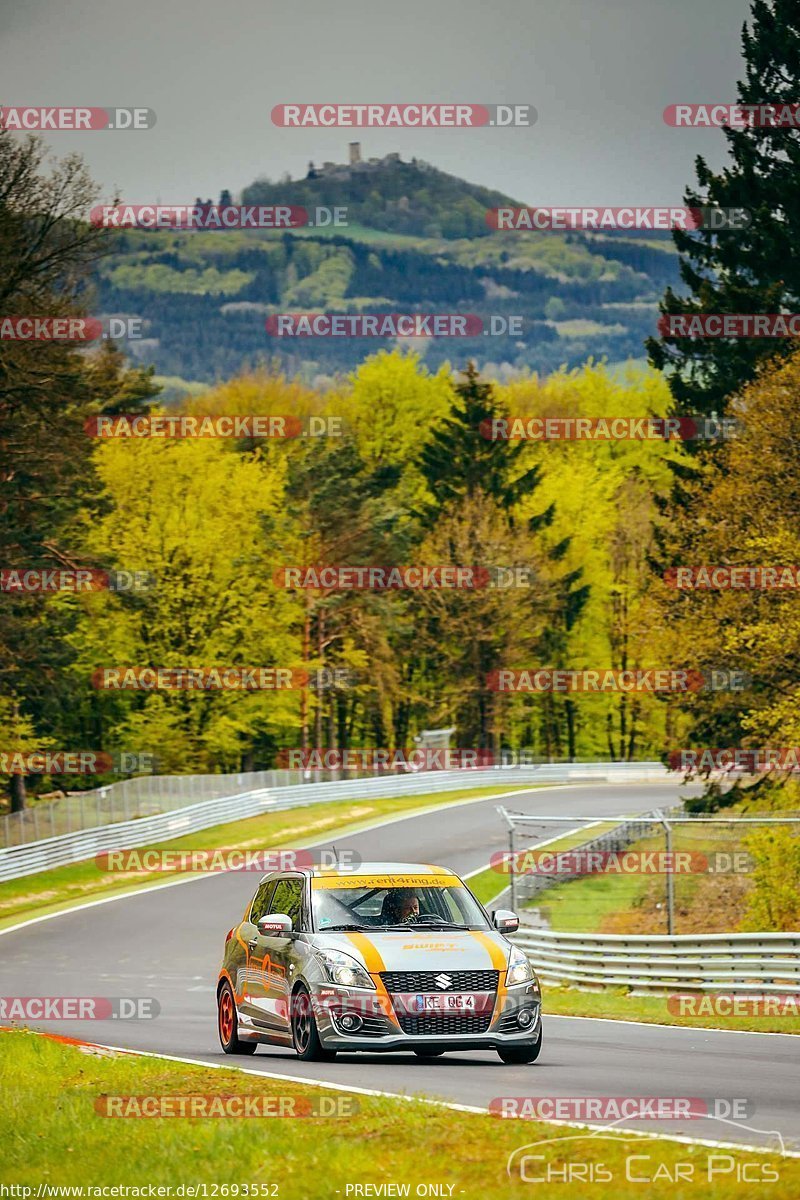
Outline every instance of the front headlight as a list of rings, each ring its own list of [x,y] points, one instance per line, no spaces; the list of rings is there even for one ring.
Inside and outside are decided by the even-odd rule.
[[[508,986],[512,986],[529,982],[536,979],[531,965],[524,953],[516,946],[512,946],[509,958],[506,975],[506,982]]]
[[[375,985],[367,972],[357,960],[343,952],[331,949],[317,951],[316,956],[331,982],[347,987],[375,989]]]

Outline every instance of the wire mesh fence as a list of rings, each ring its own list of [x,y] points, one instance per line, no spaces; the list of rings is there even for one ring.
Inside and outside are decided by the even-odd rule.
[[[688,815],[680,807],[627,817],[531,816],[499,808],[509,830],[509,851],[494,864],[499,873],[496,904],[507,903],[517,910],[526,926],[563,931],[628,935],[710,933],[752,929],[782,931],[800,927],[800,813],[729,815]],[[549,831],[570,823],[574,829],[568,834],[546,836]]]
[[[305,782],[303,771],[283,769],[238,774],[141,776],[117,782],[101,788],[73,793],[47,801],[35,802],[21,812],[5,814],[0,821],[0,846],[6,848],[108,824],[129,821],[182,808],[201,801]]]

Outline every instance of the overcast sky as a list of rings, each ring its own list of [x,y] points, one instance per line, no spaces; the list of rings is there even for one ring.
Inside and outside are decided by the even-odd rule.
[[[116,189],[129,202],[180,203],[199,195],[216,197],[223,186],[235,192],[257,177],[304,174],[309,159],[344,161],[349,140],[361,140],[365,157],[395,151],[425,159],[443,170],[503,191],[527,204],[670,204],[679,200],[698,152],[719,166],[727,157],[722,132],[668,128],[661,118],[670,102],[732,102],[741,68],[740,28],[749,11],[748,0],[409,0],[162,0],[0,0],[0,105],[117,105],[150,107],[158,114],[153,131],[54,133],[47,138],[57,152],[80,150],[107,197]],[[279,102],[434,102],[531,103],[538,111],[538,123],[528,130],[294,130],[272,127],[269,111]]]

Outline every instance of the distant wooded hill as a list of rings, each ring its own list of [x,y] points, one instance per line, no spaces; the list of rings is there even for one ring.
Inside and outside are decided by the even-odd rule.
[[[242,192],[242,203],[347,209],[347,227],[274,231],[121,233],[98,278],[97,311],[143,317],[146,340],[129,346],[140,359],[154,363],[159,374],[189,381],[213,382],[270,361],[311,380],[347,371],[386,342],[370,339],[268,337],[263,324],[270,313],[311,309],[336,312],[435,311],[522,318],[522,334],[467,339],[449,338],[416,343],[431,368],[447,360],[459,366],[469,357],[499,374],[526,368],[544,372],[603,356],[614,362],[643,356],[643,339],[655,329],[657,300],[667,284],[678,282],[677,257],[666,235],[492,232],[486,222],[486,209],[521,203],[499,193],[464,181],[421,162],[392,156],[352,167],[325,163],[300,181],[256,181]]]

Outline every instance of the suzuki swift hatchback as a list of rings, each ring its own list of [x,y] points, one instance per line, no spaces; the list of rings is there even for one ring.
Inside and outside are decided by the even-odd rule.
[[[259,1043],[293,1046],[301,1059],[330,1059],[339,1051],[411,1051],[424,1058],[452,1051],[495,1049],[504,1063],[531,1063],[539,1056],[542,1044],[541,999],[537,978],[525,954],[505,938],[519,926],[514,914],[500,909],[490,917],[457,875],[443,867],[374,862],[351,869],[314,869],[274,872],[264,877],[238,925],[228,932],[217,989],[219,1038],[226,1054],[252,1054]]]

